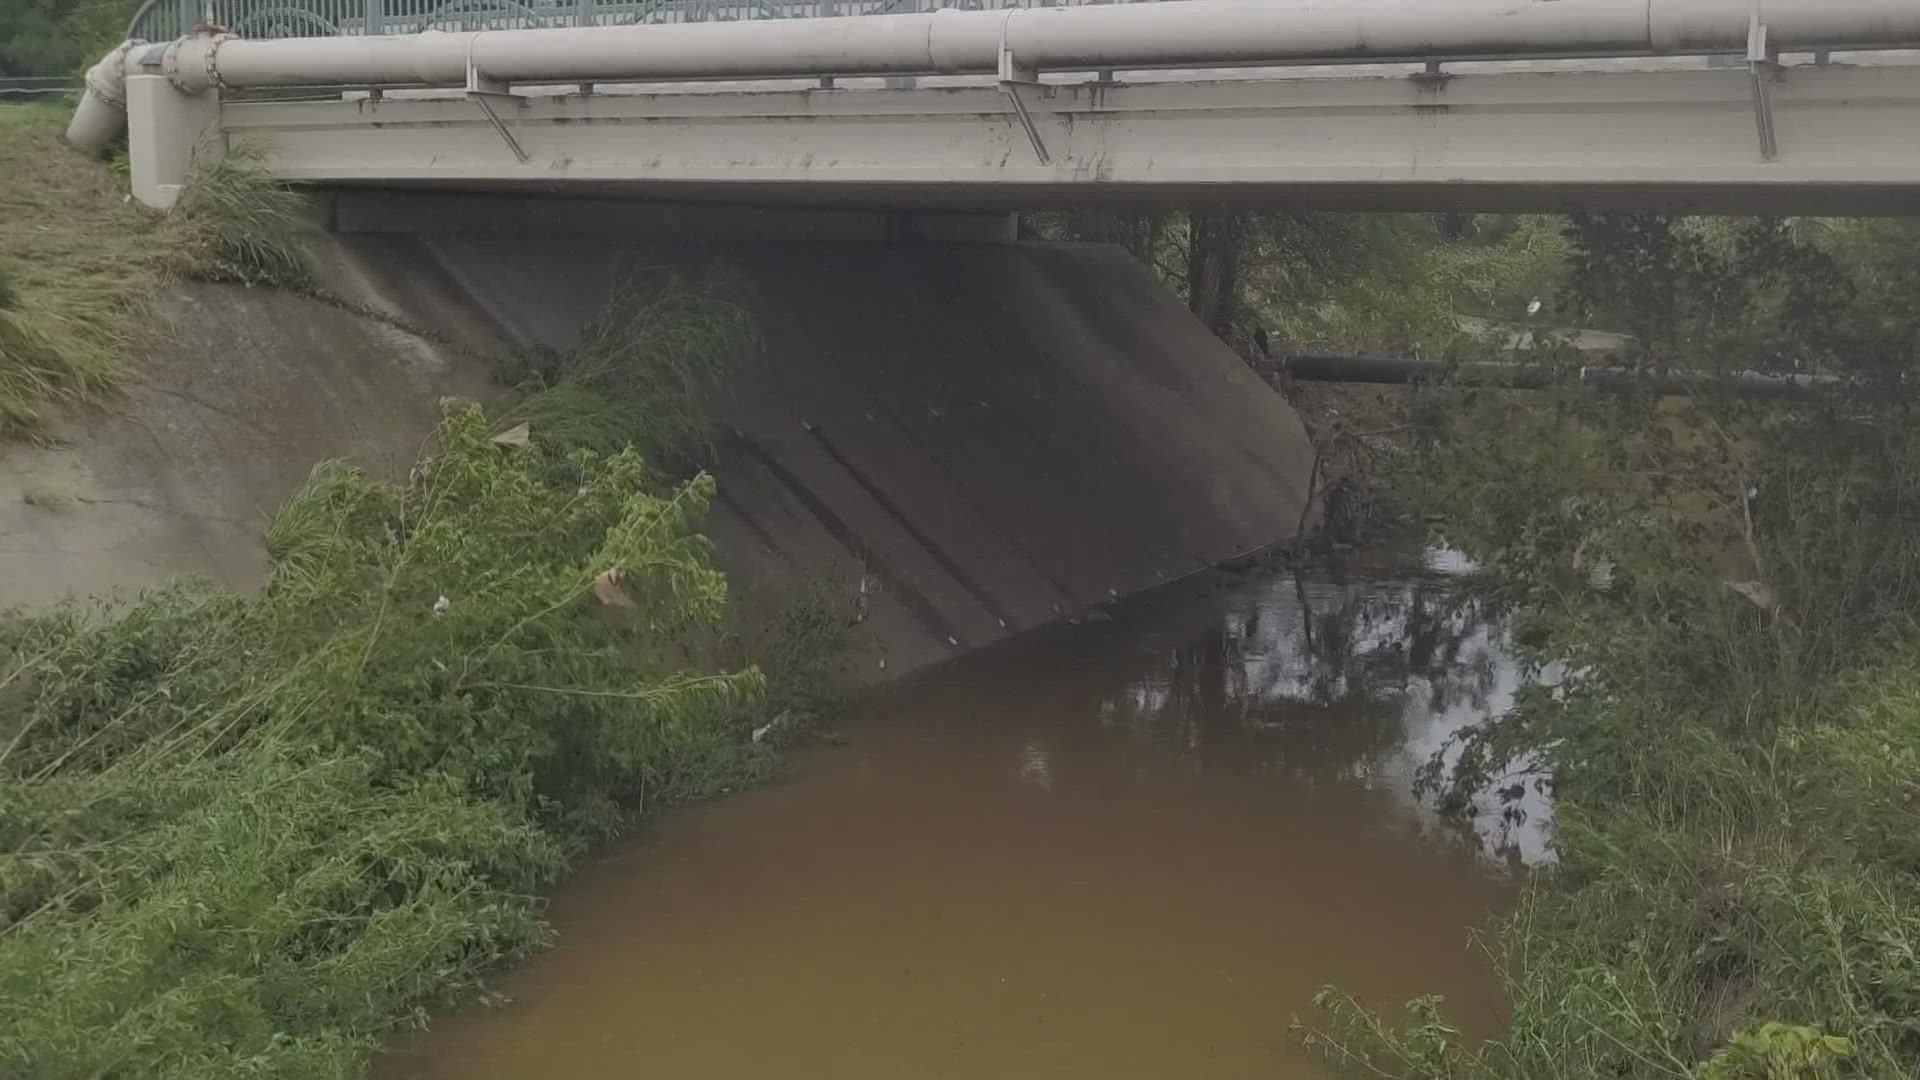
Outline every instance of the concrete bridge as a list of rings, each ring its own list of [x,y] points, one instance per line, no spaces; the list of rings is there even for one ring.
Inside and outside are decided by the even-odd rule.
[[[128,116],[136,197],[158,207],[171,202],[195,154],[242,141],[262,149],[275,176],[310,184],[643,196],[681,201],[984,210],[1056,205],[1222,202],[1329,208],[1553,209],[1575,204],[1728,212],[1906,213],[1920,210],[1920,54],[1920,7],[1903,0],[1226,0],[928,11],[906,0],[550,0],[423,3],[419,0],[214,0],[206,13],[236,28],[323,35],[264,41],[212,30],[122,50],[94,71],[72,138],[96,147]],[[158,0],[135,26],[150,37],[185,28],[176,0]]]
[[[89,149],[128,135],[136,197],[170,206],[199,156],[249,144],[275,177],[313,186],[330,228],[314,245],[333,292],[391,316],[377,325],[297,296],[207,286],[154,308],[166,343],[142,368],[158,389],[133,391],[147,423],[71,432],[22,478],[92,476],[78,515],[0,525],[41,539],[0,554],[0,579],[40,583],[77,568],[75,522],[98,538],[89,579],[131,584],[183,568],[234,575],[228,550],[257,568],[258,507],[275,505],[316,456],[368,452],[367,430],[382,431],[396,460],[419,447],[420,418],[449,376],[485,384],[480,356],[569,347],[636,267],[740,282],[763,338],[721,411],[720,495],[706,525],[736,580],[779,586],[808,580],[860,599],[866,677],[884,677],[1258,553],[1310,521],[1312,447],[1292,410],[1137,261],[1113,246],[1005,244],[1011,208],[1230,201],[1296,207],[1550,208],[1566,204],[1852,212],[1920,210],[1920,63],[1898,50],[1920,45],[1920,5],[1908,0],[1217,0],[932,11],[920,0],[155,0],[127,44],[94,68],[68,137]],[[396,325],[433,333],[395,343]]]

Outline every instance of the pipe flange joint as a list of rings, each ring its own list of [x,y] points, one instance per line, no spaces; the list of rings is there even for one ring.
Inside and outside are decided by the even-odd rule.
[[[173,41],[164,47],[161,56],[161,72],[175,88],[183,92],[191,92],[181,79],[179,72],[179,53],[187,38],[181,38]]]
[[[205,72],[209,87],[223,92],[227,87],[220,75],[217,62],[217,55],[222,46],[229,40],[230,34],[219,32],[212,35],[204,56]]]
[[[119,45],[100,61],[87,70],[84,80],[87,89],[101,100],[114,107],[124,111],[126,106],[125,85],[125,69],[127,54],[142,41],[128,40]]]
[[[224,32],[183,37],[172,42],[164,49],[161,59],[162,73],[176,89],[183,93],[197,94],[209,89],[226,89],[219,74],[216,59],[218,51],[229,37]],[[183,73],[181,62],[181,54],[189,44],[204,42],[205,47],[199,51],[199,70],[189,69]]]

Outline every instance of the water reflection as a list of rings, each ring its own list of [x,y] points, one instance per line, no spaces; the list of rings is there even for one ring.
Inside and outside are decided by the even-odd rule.
[[[1390,793],[1415,825],[1441,832],[1464,829],[1489,856],[1530,863],[1547,857],[1548,797],[1532,786],[1497,783],[1480,796],[1472,822],[1442,821],[1415,788],[1415,773],[1461,729],[1509,707],[1523,674],[1504,648],[1499,621],[1490,609],[1460,588],[1449,572],[1471,568],[1460,557],[1441,552],[1427,555],[1425,573],[1400,580],[1273,577],[1222,594],[1217,623],[1181,641],[1145,650],[1145,670],[1101,697],[1097,711],[1102,728],[1127,734],[1195,771],[1228,768],[1278,774],[1302,785],[1351,784]]]
[[[1052,788],[1051,767],[1049,752],[1045,745],[1035,742],[1029,742],[1022,748],[1017,775],[1018,779],[1025,783],[1044,788]]]

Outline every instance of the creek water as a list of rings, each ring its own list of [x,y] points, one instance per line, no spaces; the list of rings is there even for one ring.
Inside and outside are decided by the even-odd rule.
[[[509,1005],[460,1009],[389,1049],[375,1074],[389,1079],[662,1078],[1285,1078],[1329,1075],[1287,1029],[1326,982],[1379,1004],[1437,992],[1470,1033],[1497,1027],[1498,993],[1486,958],[1470,941],[1512,898],[1507,864],[1540,854],[1545,811],[1533,793],[1462,830],[1439,822],[1412,792],[1414,771],[1452,732],[1506,703],[1519,680],[1496,629],[1445,581],[1445,561],[1431,558],[1302,579],[1274,576],[1168,591],[1100,623],[1022,638],[873,696],[844,727],[846,746],[798,753],[777,783],[669,813],[580,871],[551,903],[558,945],[497,981]]]

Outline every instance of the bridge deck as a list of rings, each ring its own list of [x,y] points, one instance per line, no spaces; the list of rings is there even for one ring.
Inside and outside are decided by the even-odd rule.
[[[485,103],[446,91],[296,102],[228,100],[218,118],[227,138],[265,145],[276,176],[309,183],[645,195],[682,200],[977,209],[1099,203],[1181,203],[1197,199],[1327,208],[1553,209],[1569,205],[1660,207],[1710,212],[1910,213],[1920,209],[1920,63],[1803,63],[1784,68],[1770,86],[1777,155],[1763,156],[1747,71],[1699,61],[1457,65],[1435,76],[1396,68],[1145,74],[1114,84],[1065,80],[1023,90],[1033,128],[1030,136],[1001,86],[977,79],[922,80],[918,85],[682,84],[670,87],[529,90]]]

